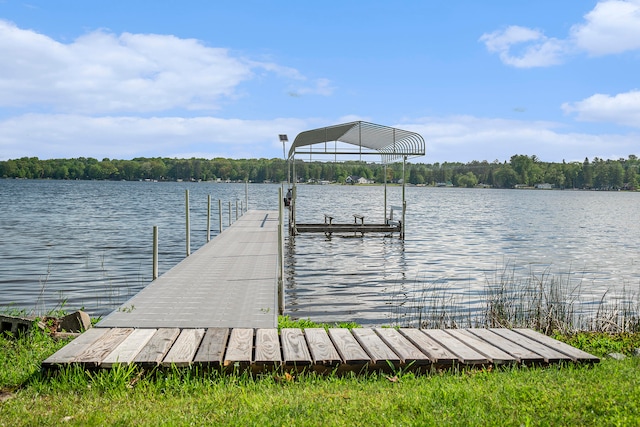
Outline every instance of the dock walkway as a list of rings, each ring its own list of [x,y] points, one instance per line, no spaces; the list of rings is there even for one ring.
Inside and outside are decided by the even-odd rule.
[[[273,328],[277,326],[278,232],[278,211],[248,211],[230,227],[154,281],[115,311],[97,324],[97,328]]]
[[[68,365],[77,365],[93,369],[108,369],[119,364],[134,364],[144,368],[200,365],[213,368],[246,369],[257,372],[276,369],[297,370],[308,370],[321,373],[376,370],[415,369],[426,371],[454,366],[543,365],[558,363],[598,363],[598,358],[566,344],[529,329],[432,329],[428,330],[379,328],[334,329],[312,328],[305,329],[289,328],[282,329],[212,328],[181,329],[175,328],[145,329],[121,328],[92,328],[43,362],[44,369],[54,369]]]

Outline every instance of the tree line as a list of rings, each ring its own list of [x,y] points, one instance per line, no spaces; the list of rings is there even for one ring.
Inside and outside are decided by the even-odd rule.
[[[212,180],[262,182],[285,182],[291,175],[287,162],[282,159],[238,159],[216,158],[212,159],[140,158],[126,160],[83,158],[39,160],[36,156],[0,161],[0,177],[7,178],[87,180],[109,180],[208,181]],[[555,163],[543,162],[534,155],[514,155],[507,161],[501,162],[473,161],[468,163],[450,162],[428,164],[420,163],[407,163],[405,174],[408,183],[418,185],[442,185],[463,187],[488,186],[498,188],[508,188],[546,184],[555,188],[571,188],[613,190],[622,189],[635,190],[638,185],[638,171],[640,160],[634,155],[615,160],[595,158],[591,160],[587,158],[582,162],[569,162]],[[296,159],[296,174],[299,181],[306,182],[326,181],[344,183],[348,176],[359,176],[382,183],[387,173],[387,182],[402,182],[402,163],[390,164],[386,169],[383,165],[358,161],[336,162],[307,162]]]

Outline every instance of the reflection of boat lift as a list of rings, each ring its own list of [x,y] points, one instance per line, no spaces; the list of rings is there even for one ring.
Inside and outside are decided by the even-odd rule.
[[[366,122],[359,121],[306,131],[298,134],[289,150],[288,159],[289,168],[294,174],[283,203],[290,208],[289,229],[291,235],[307,232],[321,232],[329,237],[334,233],[351,233],[363,235],[367,232],[391,234],[397,231],[402,240],[405,235],[406,201],[405,196],[405,170],[406,160],[410,157],[425,155],[425,142],[421,135],[416,133]],[[362,155],[379,155],[385,168],[384,197],[384,223],[365,223],[365,215],[353,213],[354,223],[335,223],[333,215],[325,214],[323,223],[312,224],[296,222],[296,196],[297,192],[296,155],[308,155],[310,160],[314,156],[322,158],[331,157],[337,162],[337,156],[362,159]],[[387,163],[403,160],[402,177],[402,207],[392,206],[387,217]],[[393,219],[394,210],[401,211],[401,219]]]

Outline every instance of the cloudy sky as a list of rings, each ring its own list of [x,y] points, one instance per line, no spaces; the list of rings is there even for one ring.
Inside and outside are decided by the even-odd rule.
[[[426,140],[427,154],[420,162],[507,160],[514,154],[537,155],[542,161],[582,160],[586,157],[617,158],[640,153],[640,0],[562,1],[461,0],[347,1],[306,2],[246,0],[195,1],[143,0],[0,0],[0,160],[34,155],[42,159],[80,157],[127,159],[135,157],[229,157],[233,158],[282,157],[282,147],[277,134],[286,133],[291,141],[301,131],[360,119],[421,133]]]

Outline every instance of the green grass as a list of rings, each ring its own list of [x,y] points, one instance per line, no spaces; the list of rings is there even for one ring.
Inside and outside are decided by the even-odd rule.
[[[309,373],[292,377],[279,372],[255,376],[245,373],[222,375],[216,371],[206,372],[197,367],[146,372],[134,367],[123,367],[106,371],[88,372],[78,368],[70,368],[48,375],[40,372],[39,363],[63,344],[40,332],[16,338],[0,336],[0,426],[95,425],[314,425],[369,425],[373,426],[414,425],[640,425],[640,386],[637,380],[640,369],[640,358],[631,357],[623,361],[605,360],[593,366],[560,365],[543,368],[511,368],[487,370],[449,370],[417,376],[411,373],[353,375],[342,377],[336,375],[320,376]],[[640,334],[577,334],[562,337],[565,341],[598,355],[614,350],[629,354],[640,344]]]
[[[302,329],[311,328],[322,328],[326,329],[331,328],[344,328],[351,329],[360,327],[361,326],[354,322],[343,322],[331,324],[314,322],[309,319],[293,319],[288,315],[284,316],[278,316],[278,329],[280,330],[283,328],[298,328]]]

